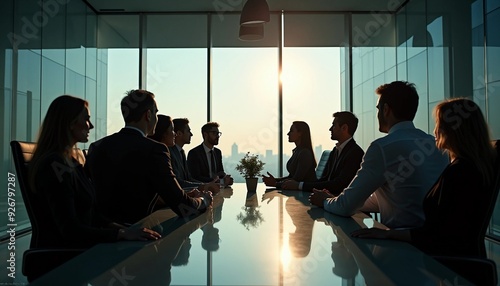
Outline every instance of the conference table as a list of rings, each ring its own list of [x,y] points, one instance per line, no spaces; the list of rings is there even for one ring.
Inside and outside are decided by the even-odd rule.
[[[156,241],[126,241],[99,244],[36,280],[31,285],[439,285],[471,285],[467,281],[408,243],[386,240],[352,238],[349,233],[359,228],[376,226],[384,227],[364,213],[358,213],[351,217],[340,217],[313,206],[308,201],[309,193],[269,189],[263,184],[259,184],[256,192],[247,192],[245,183],[236,183],[230,188],[222,189],[214,198],[213,206],[209,211],[189,219],[178,218],[170,209],[159,210],[137,223],[134,227],[147,226],[161,233],[163,237]]]

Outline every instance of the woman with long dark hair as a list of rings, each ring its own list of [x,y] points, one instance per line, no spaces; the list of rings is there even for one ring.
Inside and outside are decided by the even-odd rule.
[[[94,211],[95,195],[93,186],[83,169],[84,158],[81,152],[77,152],[76,145],[79,141],[83,143],[88,141],[89,131],[93,128],[88,107],[88,102],[82,99],[67,95],[63,95],[56,98],[50,105],[41,127],[36,147],[29,168],[30,187],[36,199],[33,203],[40,204],[37,208],[41,212],[35,214],[39,231],[32,241],[31,248],[87,248],[97,243],[121,240],[146,240],[159,238],[160,234],[145,228],[129,228],[107,221]]]
[[[294,121],[291,126],[289,132],[287,133],[289,142],[295,143],[296,147],[292,152],[292,156],[288,161],[286,166],[289,173],[287,177],[276,178],[267,171],[268,176],[263,175],[263,180],[266,186],[271,186],[281,188],[282,183],[288,180],[292,179],[296,181],[313,181],[317,179],[315,174],[316,162],[313,150],[310,129],[307,123],[302,121]]]

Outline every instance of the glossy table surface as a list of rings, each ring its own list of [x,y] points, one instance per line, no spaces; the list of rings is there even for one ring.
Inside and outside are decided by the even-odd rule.
[[[32,285],[366,285],[469,285],[466,281],[409,244],[398,241],[351,238],[349,234],[355,229],[377,225],[371,218],[361,213],[349,218],[341,217],[325,212],[322,208],[311,207],[308,201],[309,192],[266,190],[266,186],[260,183],[255,193],[247,193],[245,184],[236,184],[231,188],[223,189],[214,199],[213,209],[188,221],[177,217],[169,210],[159,210],[138,224],[150,227],[162,233],[162,239],[151,242],[134,242],[126,241],[98,245],[35,281]]]

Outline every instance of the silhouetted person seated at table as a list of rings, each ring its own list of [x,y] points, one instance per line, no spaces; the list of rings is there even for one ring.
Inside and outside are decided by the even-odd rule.
[[[331,139],[339,141],[330,153],[329,158],[322,175],[318,180],[310,181],[299,181],[292,179],[285,181],[282,185],[282,189],[299,190],[310,192],[314,189],[328,189],[330,193],[337,195],[341,193],[349,184],[352,180],[360,166],[364,152],[360,146],[356,143],[353,137],[358,125],[358,119],[353,113],[346,111],[341,112],[337,112],[333,114],[334,119],[329,130],[331,134]]]
[[[424,222],[424,213],[422,207],[423,200],[428,190],[436,180],[447,164],[447,158],[435,146],[434,137],[416,128],[412,122],[417,112],[419,97],[414,85],[407,82],[396,81],[391,83],[379,86],[376,91],[379,98],[377,102],[379,130],[387,135],[372,142],[365,153],[359,170],[347,188],[339,195],[335,196],[325,190],[314,190],[310,197],[311,204],[322,207],[327,211],[337,215],[346,216],[351,216],[358,211],[373,212],[379,212],[382,224],[391,228],[404,228],[421,226]]]
[[[404,230],[390,230],[377,228],[363,229],[353,232],[351,236],[366,238],[384,238],[408,241],[427,253],[433,255],[486,257],[484,239],[480,234],[482,222],[489,219],[487,212],[494,189],[493,186],[496,176],[494,172],[494,163],[498,155],[491,144],[488,127],[479,106],[469,99],[451,99],[437,105],[434,112],[436,124],[435,128],[436,144],[439,149],[447,151],[450,157],[450,162],[437,181],[427,194],[424,201],[425,221],[423,226]]]
[[[193,135],[190,128],[189,124],[189,120],[186,118],[178,118],[173,120],[173,124],[175,135],[175,142],[173,146],[168,146],[171,156],[172,162],[172,166],[178,182],[184,188],[194,188],[198,187],[203,184],[203,183],[194,179],[190,174],[187,162],[187,157],[183,148],[187,144],[191,144],[191,138]]]
[[[208,190],[215,194],[220,190],[219,184],[214,182],[208,183],[201,183],[182,185],[188,181],[180,180],[178,176],[182,176],[183,165],[177,160],[182,160],[181,155],[176,148],[177,132],[174,132],[175,128],[174,122],[170,116],[160,114],[158,117],[158,121],[155,129],[155,133],[147,136],[149,138],[164,144],[168,147],[168,152],[171,158],[172,167],[177,179],[182,188],[186,187],[185,190],[191,196],[196,196],[197,192],[189,192],[195,189],[202,191]],[[165,206],[165,202],[157,202],[156,207],[157,208]]]
[[[178,216],[185,217],[198,214],[205,211],[211,204],[212,196],[210,192],[199,193],[196,197],[189,197],[179,185],[175,178],[171,165],[167,147],[163,144],[148,138],[146,136],[154,133],[157,122],[157,106],[153,93],[145,90],[130,90],[121,102],[121,110],[126,126],[118,132],[93,143],[89,149],[88,162],[90,173],[98,194],[97,200],[99,208],[108,217],[119,222],[134,223],[152,213],[159,196]]]
[[[45,208],[38,208],[44,213],[35,213],[39,230],[32,238],[30,248],[88,248],[98,243],[122,240],[153,240],[161,237],[158,233],[146,228],[128,228],[105,219],[96,212],[95,205],[95,189],[85,173],[82,165],[84,160],[75,149],[78,142],[87,142],[90,130],[93,126],[90,120],[90,114],[87,101],[73,96],[63,95],[55,99],[50,105],[41,127],[36,147],[29,168],[29,176],[32,190],[37,199],[31,204],[43,204]]]
[[[294,143],[296,147],[292,151],[292,155],[288,161],[286,167],[289,175],[285,177],[276,178],[267,171],[268,176],[263,175],[263,182],[270,187],[282,188],[282,184],[288,180],[303,181],[314,181],[317,179],[315,174],[316,162],[313,151],[311,138],[310,129],[307,123],[302,121],[294,121],[292,124],[288,133],[288,141]]]
[[[224,186],[228,186],[233,184],[233,179],[230,175],[225,173],[222,161],[222,154],[221,150],[215,147],[219,143],[219,139],[222,134],[219,130],[219,124],[216,122],[209,122],[202,126],[201,130],[203,138],[203,143],[189,151],[187,160],[190,173],[194,179],[203,182],[211,182],[215,180],[224,179]]]

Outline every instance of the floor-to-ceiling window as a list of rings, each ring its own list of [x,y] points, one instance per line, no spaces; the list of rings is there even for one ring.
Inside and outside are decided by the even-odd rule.
[[[289,143],[287,134],[293,121],[305,121],[310,126],[313,147],[316,161],[320,159],[322,151],[333,149],[334,143],[330,138],[330,129],[333,119],[332,114],[341,110],[341,99],[340,92],[342,84],[340,74],[340,48],[346,41],[344,26],[345,19],[343,14],[305,14],[284,13],[284,28],[283,69],[281,77],[283,85],[283,140],[284,144],[283,149],[285,154],[284,165],[291,154],[291,150],[296,147],[293,143]],[[319,32],[326,26],[333,28],[323,32]],[[287,175],[286,169],[283,175]]]

